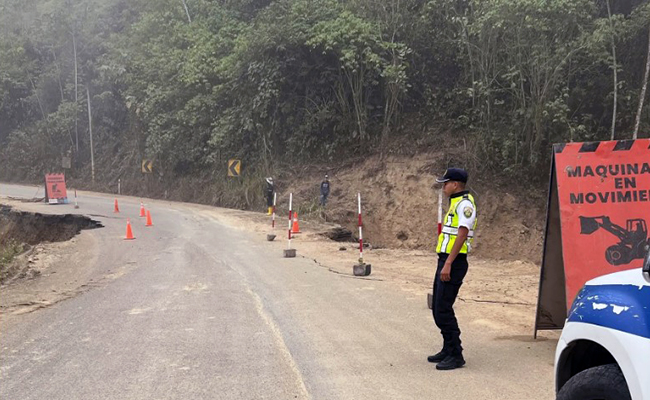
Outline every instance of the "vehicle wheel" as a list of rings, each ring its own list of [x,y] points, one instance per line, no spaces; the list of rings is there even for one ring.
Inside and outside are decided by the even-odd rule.
[[[631,400],[631,398],[626,382],[622,372],[617,364],[608,364],[587,369],[575,375],[562,387],[557,396],[557,400]]]

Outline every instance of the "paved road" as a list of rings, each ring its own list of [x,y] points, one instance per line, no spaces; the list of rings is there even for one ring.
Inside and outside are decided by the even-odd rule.
[[[524,341],[486,341],[479,330],[465,332],[468,366],[459,371],[441,372],[425,361],[427,355],[438,350],[439,341],[429,314],[422,301],[389,282],[357,279],[332,273],[303,258],[283,259],[278,244],[263,241],[261,237],[219,222],[219,213],[204,207],[158,201],[149,202],[155,226],[147,229],[138,215],[139,202],[134,198],[120,198],[121,214],[112,214],[112,197],[98,194],[84,194],[79,212],[92,215],[106,226],[92,231],[95,245],[79,250],[98,282],[92,289],[47,308],[6,319],[0,329],[0,399],[330,399],[530,399],[551,398],[552,388],[548,384],[551,359],[543,360],[528,350],[531,344]],[[32,197],[36,188],[1,184],[0,195]],[[133,220],[136,241],[122,241],[127,215]],[[41,206],[45,212],[75,212],[72,206]]]

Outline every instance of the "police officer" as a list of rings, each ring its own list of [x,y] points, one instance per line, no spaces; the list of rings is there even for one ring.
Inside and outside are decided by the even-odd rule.
[[[330,191],[330,184],[329,177],[326,173],[325,178],[321,183],[320,190],[320,205],[325,208],[327,201],[327,199],[329,195]]]
[[[470,250],[476,224],[476,205],[473,197],[466,189],[468,175],[465,170],[457,168],[449,168],[441,178],[436,179],[437,183],[443,183],[443,193],[450,198],[449,209],[445,217],[443,227],[437,242],[438,264],[433,284],[433,315],[435,323],[440,330],[443,338],[443,349],[438,353],[428,357],[428,362],[437,363],[436,369],[441,370],[449,370],[462,367],[465,363],[462,353],[460,331],[453,307],[455,301],[468,269],[467,254]]]
[[[274,195],[275,191],[273,179],[272,177],[267,177],[266,180],[265,196],[267,200],[267,215],[271,215],[273,211]]]

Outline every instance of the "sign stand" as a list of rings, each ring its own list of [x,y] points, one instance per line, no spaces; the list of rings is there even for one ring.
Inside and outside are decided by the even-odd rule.
[[[45,182],[46,190],[45,201],[49,204],[67,204],[68,202],[65,178],[64,174],[45,174]]]
[[[538,330],[563,328],[568,310],[582,286],[588,281],[602,275],[641,267],[645,247],[650,244],[650,139],[558,144],[553,147],[543,259],[540,275],[539,293],[534,332],[535,338]]]

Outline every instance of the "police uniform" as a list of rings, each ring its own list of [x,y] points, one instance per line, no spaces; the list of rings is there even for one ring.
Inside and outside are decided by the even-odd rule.
[[[443,337],[443,350],[435,356],[428,357],[430,362],[449,361],[444,359],[451,355],[456,361],[451,363],[455,368],[464,365],[460,335],[460,331],[453,307],[455,301],[468,269],[467,255],[471,248],[477,221],[477,210],[474,198],[468,191],[463,191],[450,196],[449,209],[444,219],[444,224],[438,239],[436,250],[438,254],[438,264],[433,284],[433,300],[432,309],[434,320]],[[450,280],[445,282],[439,278],[446,261],[454,246],[460,227],[468,228],[468,236],[459,253],[451,265]],[[466,182],[467,174],[463,170],[451,169],[437,182],[444,182],[450,180],[458,180]],[[454,369],[446,368],[441,362],[438,369]],[[455,175],[453,170],[460,171],[460,175]]]

